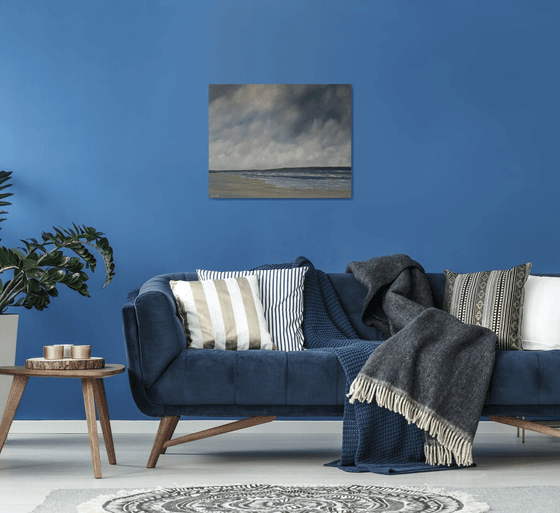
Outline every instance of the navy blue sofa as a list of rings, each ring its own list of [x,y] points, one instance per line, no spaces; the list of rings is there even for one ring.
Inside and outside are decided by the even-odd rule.
[[[188,349],[183,329],[169,284],[169,280],[197,280],[196,273],[173,273],[155,277],[130,293],[122,313],[129,379],[133,398],[140,411],[149,416],[162,418],[148,465],[154,467],[160,454],[169,446],[272,420],[276,417],[312,417],[343,418],[345,376],[335,354],[307,351],[284,352],[278,351],[224,351],[205,349]],[[560,351],[505,351],[497,353],[493,375],[482,414],[498,421],[494,416],[560,417]],[[328,274],[343,307],[359,336],[367,340],[384,340],[379,331],[362,323],[361,315],[366,289],[349,273]],[[228,427],[172,440],[173,433],[180,416],[201,417],[249,417],[255,420],[236,422]],[[441,307],[445,282],[444,274],[428,274],[436,306]]]

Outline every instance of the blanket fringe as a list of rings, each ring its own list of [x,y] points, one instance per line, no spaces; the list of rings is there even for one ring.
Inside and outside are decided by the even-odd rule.
[[[451,465],[454,458],[458,466],[469,466],[473,464],[472,453],[472,440],[460,432],[449,423],[437,415],[434,411],[422,406],[407,395],[404,391],[394,388],[390,384],[376,380],[363,375],[358,375],[351,385],[348,395],[350,403],[357,401],[371,403],[374,399],[379,406],[388,409],[405,417],[409,424],[413,423],[435,439],[432,443],[428,442],[423,445],[427,463],[431,465]]]

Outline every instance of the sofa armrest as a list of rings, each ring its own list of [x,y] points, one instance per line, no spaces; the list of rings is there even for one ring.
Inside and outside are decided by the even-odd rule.
[[[136,320],[135,300],[139,293],[139,289],[135,289],[129,293],[127,300],[122,310],[123,332],[125,347],[127,370],[132,393],[136,404],[141,403],[144,398],[144,393],[142,373],[140,362],[138,335],[138,328]]]
[[[139,289],[136,289],[129,292],[127,300],[122,310],[122,323],[123,335],[125,344],[126,362],[127,367],[129,370],[133,368],[139,371],[140,362],[138,348],[138,329],[136,319],[136,313],[134,305],[135,300],[139,293]]]
[[[143,386],[148,389],[160,376],[181,351],[187,347],[186,339],[183,328],[169,283],[170,279],[185,279],[183,274],[168,274],[153,278],[143,285],[134,300],[134,308],[136,316],[138,349],[137,353]]]

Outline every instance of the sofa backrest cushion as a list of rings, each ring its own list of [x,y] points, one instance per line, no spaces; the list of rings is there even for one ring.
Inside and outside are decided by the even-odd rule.
[[[342,307],[349,319],[356,332],[361,339],[377,341],[383,340],[384,338],[380,331],[375,327],[370,327],[364,324],[362,320],[362,313],[364,301],[366,297],[367,291],[365,287],[355,279],[354,275],[350,273],[332,273],[328,275],[341,303]]]

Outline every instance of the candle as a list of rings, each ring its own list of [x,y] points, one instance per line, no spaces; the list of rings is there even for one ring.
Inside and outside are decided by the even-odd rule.
[[[61,359],[63,358],[64,350],[63,346],[57,345],[59,346],[51,345],[49,346],[44,346],[43,351],[44,349],[44,359],[47,360],[56,360]]]
[[[91,346],[89,345],[73,345],[71,348],[71,357],[74,359],[89,359],[91,355]]]
[[[71,348],[74,346],[71,344],[57,344],[56,347],[61,346],[59,347],[63,347],[63,358],[70,358],[72,357]]]

